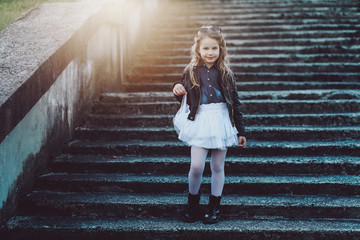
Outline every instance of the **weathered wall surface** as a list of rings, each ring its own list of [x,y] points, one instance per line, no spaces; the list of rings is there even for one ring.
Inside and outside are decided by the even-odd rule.
[[[91,65],[80,59],[76,59],[70,63],[55,82],[45,94],[35,105],[25,117],[11,132],[0,145],[0,164],[1,168],[0,181],[0,189],[1,203],[7,200],[6,204],[7,210],[16,206],[18,195],[26,192],[31,189],[34,175],[44,171],[49,155],[58,151],[64,140],[68,139],[77,120],[80,116],[76,115],[83,110],[78,108],[84,108],[83,103],[87,101],[85,91],[89,86],[91,74]]]
[[[58,153],[66,141],[70,139],[75,126],[80,123],[90,106],[92,98],[100,92],[107,90],[121,90],[121,83],[124,79],[125,73],[131,65],[132,56],[142,43],[135,40],[143,38],[147,31],[140,31],[151,24],[151,16],[159,6],[157,0],[149,1],[112,1],[108,4],[103,1],[86,1],[75,3],[46,4],[35,7],[0,33],[0,220],[4,220],[14,214],[19,197],[31,189],[34,177],[45,170],[51,155]]]

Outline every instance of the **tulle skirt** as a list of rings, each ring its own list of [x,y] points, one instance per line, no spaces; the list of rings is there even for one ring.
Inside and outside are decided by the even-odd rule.
[[[200,105],[194,121],[189,120],[187,119],[189,112],[189,107],[186,103],[185,94],[181,107],[173,119],[174,127],[178,135],[178,138],[188,145],[193,146],[197,146],[209,149],[220,149],[225,150],[227,147],[238,144],[237,129],[232,126],[229,116],[229,112],[225,103],[218,103],[204,104]]]

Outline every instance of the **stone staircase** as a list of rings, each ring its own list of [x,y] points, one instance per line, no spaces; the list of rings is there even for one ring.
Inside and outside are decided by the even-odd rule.
[[[360,239],[360,5],[358,1],[315,0],[311,1],[250,0],[228,1],[213,0],[209,1],[173,1],[152,31],[152,36],[129,76],[123,93],[104,93],[93,105],[93,110],[84,125],[76,129],[75,138],[53,162],[48,173],[39,177],[33,191],[24,197],[19,207],[19,215],[10,220],[1,231],[6,239],[232,239]],[[190,148],[179,142],[172,126],[172,119],[179,106],[171,93],[172,83],[179,80],[181,72],[189,61],[189,51],[196,28],[204,24],[221,26],[226,38],[246,121],[248,145],[244,149],[230,148],[226,162],[226,175],[222,206],[223,218],[218,224],[209,226],[198,222],[191,224],[180,221],[179,212],[185,207],[186,201]],[[206,205],[210,189],[210,170],[207,164],[203,181],[201,204]]]

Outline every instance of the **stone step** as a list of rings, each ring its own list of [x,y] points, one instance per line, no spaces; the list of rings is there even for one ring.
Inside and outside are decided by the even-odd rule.
[[[302,114],[309,113],[341,113],[360,112],[360,100],[289,100],[241,100],[242,110],[244,114],[269,114],[302,113]],[[92,107],[93,113],[104,114],[122,114],[139,115],[146,114],[144,115],[153,114],[175,114],[181,105],[177,102],[171,101],[173,102],[159,102],[137,103],[107,103],[95,102]]]
[[[315,19],[322,20],[326,18],[337,18],[342,20],[347,19],[357,18],[359,16],[357,7],[347,7],[347,12],[343,15],[340,14],[345,12],[339,8],[331,7],[333,10],[325,9],[322,11],[313,11],[316,9],[302,8],[295,9],[297,8],[288,9],[282,8],[256,10],[256,9],[241,9],[235,8],[231,9],[221,6],[221,11],[225,10],[227,14],[218,14],[218,12],[211,11],[205,8],[201,11],[197,11],[197,13],[189,12],[191,14],[185,14],[179,15],[178,11],[174,11],[174,13],[165,17],[165,21],[206,21],[204,20],[213,21],[223,21],[223,22],[231,20],[249,20],[249,21],[261,19],[262,20],[277,19],[275,20],[290,19],[305,20],[305,21],[309,19],[313,20]]]
[[[360,171],[360,157],[356,156],[303,156],[274,156],[270,157],[252,156],[248,157],[242,156],[226,156],[225,169],[226,174],[259,175],[295,175],[300,174],[317,175],[359,175]],[[164,156],[160,157],[146,156],[139,157],[135,156],[83,155],[62,154],[53,161],[51,167],[51,171],[57,173],[65,172],[70,173],[119,173],[150,174],[187,174],[189,170],[190,160],[190,156]],[[203,176],[210,176],[210,169],[207,162]]]
[[[304,90],[270,91],[238,91],[239,97],[242,100],[267,99],[271,99],[306,100],[316,100],[339,99],[360,99],[360,89],[356,90],[322,89],[319,90],[313,89],[309,90]],[[114,103],[149,102],[176,101],[173,93],[171,91],[167,92],[142,92],[124,93],[120,92],[106,93],[102,93],[99,98],[100,102]]]
[[[338,38],[339,36],[346,37],[354,37],[358,36],[358,30],[360,29],[360,25],[358,29],[350,30],[344,30],[340,29],[332,30],[306,30],[300,31],[280,31],[264,32],[234,33],[228,33],[223,30],[223,35],[226,40],[231,43],[232,40],[245,39],[249,39],[253,40],[255,38],[261,39],[290,38],[290,39],[295,38]],[[165,38],[167,33],[153,35],[149,40],[150,43],[154,43],[158,41],[162,38],[169,44],[175,41],[176,44],[178,45],[180,41],[184,41],[188,43],[189,41],[193,40],[193,37],[196,33],[196,28],[192,33],[186,34],[174,34],[169,37]]]
[[[235,4],[237,3],[241,3],[241,5],[240,6],[248,4],[252,5],[261,4],[265,5],[266,4],[274,4],[275,6],[280,5],[289,5],[291,6],[296,5],[304,5],[304,6],[308,5],[308,4],[312,6],[315,5],[332,5],[334,4],[338,6],[339,2],[335,0],[326,0],[322,1],[318,0],[309,2],[309,1],[300,0],[298,1],[294,1],[284,2],[280,0],[261,0],[257,1],[253,0],[240,0],[235,2]],[[203,6],[200,1],[187,1],[189,2],[185,2],[187,7],[188,6],[193,5],[199,7],[199,6]],[[345,0],[341,2],[341,5],[354,5],[354,1],[349,0]],[[219,0],[209,0],[208,3],[211,4],[219,4]],[[171,3],[176,4],[183,5],[184,3],[180,1],[174,1]],[[225,2],[230,4],[234,2],[232,2]]]
[[[282,11],[277,9],[275,13],[271,11],[258,13],[254,12],[247,12],[236,9],[225,9],[220,6],[218,11],[211,11],[206,9],[202,10],[196,10],[186,9],[186,11],[182,11],[179,9],[170,16],[164,19],[170,23],[197,21],[195,22],[216,21],[221,22],[221,25],[226,25],[227,22],[248,20],[249,21],[260,20],[264,21],[269,20],[282,20],[286,19],[290,22],[289,20],[295,19],[304,23],[310,20],[315,20],[322,21],[327,18],[338,19],[344,20],[345,19],[355,19],[359,18],[358,8],[347,8],[347,11],[341,11],[339,8],[338,12],[332,12],[325,10],[320,12],[316,12],[316,8],[309,12],[300,11],[294,10],[286,11]],[[226,17],[231,14],[234,17]]]
[[[221,16],[226,19],[232,19],[231,15],[235,16],[239,15],[270,16],[278,14],[284,18],[284,14],[294,15],[300,18],[312,17],[314,18],[321,17],[325,14],[338,14],[344,12],[344,8],[346,7],[346,14],[356,14],[358,12],[358,8],[355,2],[353,0],[353,4],[342,4],[344,3],[334,4],[318,5],[315,3],[308,4],[304,3],[296,5],[296,3],[287,5],[274,3],[254,3],[250,4],[238,3],[213,3],[215,4],[208,3],[204,6],[190,4],[182,5],[182,9],[187,9],[186,13],[179,11],[180,4],[168,11],[173,18],[184,18],[189,17],[190,19],[208,15]]]
[[[48,216],[93,216],[127,218],[147,218],[151,217],[160,218],[177,218],[187,205],[187,196],[184,194],[130,194],[108,193],[77,193],[49,192],[33,191],[23,199],[19,210],[21,215],[31,215],[38,214]],[[222,219],[228,219],[272,217],[277,217],[294,219],[321,218],[328,218],[357,219],[360,215],[360,196],[320,196],[295,195],[255,196],[233,195],[227,195],[222,198],[222,203],[221,207]],[[201,213],[205,211],[208,200],[204,195],[200,202]]]
[[[314,75],[318,73],[326,75],[335,75],[333,74],[339,75],[343,77],[349,75],[356,77],[358,81],[360,78],[360,63],[346,63],[342,62],[336,63],[333,62],[329,63],[316,63],[312,62],[306,63],[295,62],[277,63],[262,62],[250,63],[245,62],[241,63],[233,63],[231,66],[232,70],[238,75],[241,73],[254,73],[252,72],[261,73],[285,73],[287,76],[289,71],[294,74],[299,73],[306,76],[303,72],[307,73],[311,71]],[[166,64],[162,65],[156,64],[146,65],[142,64],[138,64],[133,67],[132,71],[133,75],[152,74],[164,73],[164,75],[173,74],[177,74],[182,73],[187,64]],[[346,75],[345,73],[351,73]]]
[[[196,222],[191,224],[183,222],[178,218],[174,219],[157,218],[127,219],[120,219],[116,217],[73,217],[67,216],[63,217],[57,216],[18,216],[9,221],[2,231],[3,235],[9,240],[50,239],[54,240],[73,239],[83,239],[94,240],[105,239],[109,240],[128,239],[142,239],[146,240],[163,239],[172,239],[176,240],[191,239],[288,239],[296,240],[313,239],[321,240],[338,239],[356,240],[360,238],[359,228],[360,224],[358,220],[314,219],[307,219],[303,220],[295,219],[230,219],[221,221],[215,225],[207,225],[200,222]]]
[[[187,2],[186,5],[180,4],[174,6],[174,12],[181,6],[188,8],[194,9],[198,9],[198,11],[202,11],[206,10],[211,11],[218,11],[213,7],[219,7],[220,4],[223,9],[233,10],[237,9],[242,12],[258,13],[277,12],[286,11],[293,12],[291,11],[302,12],[310,12],[316,9],[316,12],[323,12],[340,11],[344,8],[351,10],[356,11],[357,9],[356,1],[350,1],[333,2],[327,1],[306,2],[304,1],[291,1],[287,2],[281,1],[278,2],[274,1],[252,1],[246,2],[242,1],[230,2],[220,2],[222,3],[207,1],[206,5],[196,2]],[[171,13],[171,16],[173,12],[169,9]],[[196,17],[199,15],[194,15],[192,16]],[[230,18],[232,16],[227,16]]]
[[[299,62],[302,63],[330,63],[356,63],[360,61],[360,54],[348,54],[346,53],[342,54],[334,53],[325,54],[327,53],[309,54],[282,54],[252,54],[236,55],[231,57],[231,62],[235,64],[244,63],[259,63],[263,62],[268,63],[280,63],[284,62],[288,63],[290,61],[293,63]],[[181,56],[151,56],[143,56],[138,59],[138,64],[152,65],[179,64],[186,64],[190,62],[190,56],[186,55]]]
[[[265,70],[267,69],[259,68],[255,68],[248,72],[238,71],[234,72],[235,76],[238,81],[262,81],[264,78],[267,81],[285,81],[292,82],[290,81],[299,82],[303,81],[305,82],[309,82],[313,81],[318,82],[324,81],[325,82],[331,81],[332,82],[359,82],[360,74],[359,72],[352,72],[354,71],[346,72],[294,72],[286,71],[286,68],[281,69],[280,71],[273,68],[274,72],[264,72],[260,70]],[[136,73],[128,76],[127,79],[128,81],[133,83],[144,82],[160,82],[169,82],[173,83],[181,80],[182,70],[178,71],[175,73],[162,72],[154,73]],[[292,67],[292,69],[295,70],[296,66]]]
[[[360,82],[337,82],[315,81],[302,82],[280,81],[270,81],[263,79],[265,81],[260,81],[261,78],[251,82],[247,81],[237,81],[236,84],[238,91],[280,91],[287,90],[291,91],[296,90],[333,89],[360,89]],[[122,86],[124,92],[156,92],[161,91],[172,92],[173,84],[182,80],[179,78],[174,81],[166,83],[162,82],[143,82],[145,81],[137,82],[125,82]]]
[[[360,24],[356,23],[335,23],[331,24],[327,23],[319,24],[314,24],[308,25],[310,24],[300,24],[282,25],[272,26],[267,25],[261,26],[263,25],[250,26],[252,27],[242,25],[236,26],[221,26],[222,32],[225,34],[241,34],[252,33],[267,34],[272,34],[272,32],[291,32],[314,31],[351,30],[357,30],[360,28]],[[155,26],[152,30],[152,34],[156,35],[151,37],[159,36],[160,37],[165,36],[169,38],[173,36],[180,35],[189,35],[191,36],[196,34],[196,28],[189,27],[189,28],[184,27],[182,28],[160,28]],[[214,15],[209,17],[215,17]]]
[[[166,29],[171,28],[191,28],[196,29],[203,25],[222,26],[246,26],[250,27],[257,26],[265,26],[280,27],[284,25],[287,26],[296,25],[294,26],[303,25],[307,25],[332,24],[349,24],[358,25],[360,22],[357,15],[356,17],[351,15],[347,17],[340,17],[342,16],[326,19],[279,19],[253,19],[251,18],[239,20],[223,20],[225,21],[217,20],[210,20],[188,21],[179,21],[181,22],[175,20],[171,21],[167,20],[157,24],[157,28],[162,28]]]
[[[360,142],[356,140],[328,141],[271,141],[257,141],[253,140],[248,142],[246,148],[230,147],[227,154],[229,156],[277,156],[300,155],[304,156],[327,155],[337,156],[341,155],[358,156],[360,149]],[[93,154],[116,155],[128,155],[151,156],[169,156],[167,155],[185,156],[189,155],[190,148],[178,140],[179,141],[143,141],[139,140],[117,141],[91,141],[93,142],[76,140],[69,143],[66,148],[64,153],[71,154]]]
[[[360,123],[360,113],[343,113],[329,114],[316,113],[312,114],[262,114],[244,115],[244,119],[247,127],[248,126],[258,125],[267,126],[271,125],[286,126],[354,126]],[[174,126],[172,120],[175,115],[120,115],[98,114],[90,114],[87,119],[86,126],[93,127],[170,127]]]
[[[337,140],[356,139],[360,140],[360,126],[338,127],[327,127],[319,126],[313,127],[291,126],[287,127],[281,126],[246,126],[246,136],[248,141],[256,140],[269,141],[289,141],[294,140],[298,141],[302,140],[307,141],[314,140],[318,141],[323,140]],[[77,127],[74,134],[74,138],[79,140],[100,141],[106,140],[111,141],[141,140],[146,141],[176,141],[178,136],[173,127],[157,127],[153,128],[145,127],[136,127],[132,128],[118,127]]]
[[[210,4],[206,7],[202,7],[189,5],[179,5],[173,8],[169,8],[164,16],[163,20],[181,20],[189,22],[194,19],[221,19],[230,20],[234,18],[249,19],[314,19],[325,20],[327,15],[333,19],[342,19],[359,16],[357,4],[348,5],[345,7],[341,4],[334,5],[332,4],[325,6],[321,6],[317,7],[312,4],[307,5],[289,6],[282,6],[272,3],[264,3],[261,7],[260,4],[242,5],[242,3],[237,3],[229,5],[217,3],[218,4]],[[211,18],[205,18],[209,16],[214,16]],[[269,8],[270,6],[274,6],[274,8]]]
[[[360,45],[347,45],[343,44],[327,45],[309,45],[290,46],[245,46],[231,47],[227,47],[228,52],[230,56],[242,55],[251,54],[263,54],[261,55],[270,54],[322,54],[336,54],[334,53],[343,54],[356,54],[360,53]],[[161,48],[157,49],[144,49],[142,56],[182,56],[186,55],[189,56],[190,52],[190,48],[192,43],[185,48],[177,48],[165,49]]]
[[[314,1],[308,2],[310,1],[290,1],[286,2],[279,0],[271,0],[273,1],[267,0],[268,1],[261,0],[257,1],[251,0],[245,1],[247,0],[241,0],[237,1],[221,1],[221,5],[229,6],[227,5],[233,6],[239,8],[250,9],[248,8],[254,7],[254,11],[262,11],[260,10],[288,7],[310,7],[308,6],[315,7],[329,7],[329,6],[333,7],[338,6],[347,7],[356,6],[356,2],[349,0],[345,0],[340,2],[335,0]],[[190,6],[199,8],[204,9],[208,8],[213,9],[213,5],[220,5],[219,1],[215,0],[207,1],[207,5],[204,6],[200,1],[194,1],[180,2],[172,1],[173,6],[185,6],[189,7]],[[178,5],[174,4],[178,3]]]
[[[275,10],[287,9],[292,10],[297,9],[300,11],[302,7],[310,11],[310,8],[317,8],[318,11],[324,10],[328,11],[333,10],[337,7],[345,7],[349,8],[357,6],[356,2],[350,0],[338,2],[334,1],[291,1],[287,2],[281,1],[262,1],[257,1],[207,1],[206,5],[201,4],[201,1],[196,1],[178,2],[174,1],[169,5],[167,6],[167,10],[172,10],[176,11],[179,7],[189,8],[201,10],[208,10],[219,11],[213,7],[220,5],[226,9],[237,9],[246,11],[248,10],[254,12],[265,12]],[[336,10],[341,10],[340,8]]]
[[[216,4],[209,4],[203,7],[187,5],[183,5],[181,9],[187,9],[186,12],[180,12],[181,6],[172,9],[168,9],[168,13],[165,17],[165,19],[184,19],[182,20],[203,19],[212,16],[216,19],[231,19],[239,17],[246,18],[260,18],[265,19],[274,17],[275,18],[285,19],[289,16],[299,19],[304,19],[308,18],[315,19],[323,19],[327,16],[338,16],[340,15],[345,17],[350,15],[354,16],[358,16],[358,8],[356,4],[348,5],[346,7],[342,3],[335,5],[331,4],[323,6],[317,6],[313,4],[305,5],[304,4],[300,5],[282,6],[273,3],[260,5],[261,4],[241,4],[243,3],[223,4],[218,3]],[[343,11],[345,7],[346,11]],[[341,13],[346,13],[342,15]]]
[[[320,45],[324,46],[337,45],[351,45],[360,46],[360,38],[352,36],[348,37],[343,37],[339,36],[335,37],[331,37],[311,38],[313,37],[305,38],[297,38],[295,35],[294,38],[262,38],[239,40],[240,39],[232,40],[226,40],[226,45],[230,47],[253,47],[276,46],[300,46],[304,45],[311,46],[316,46]],[[153,49],[171,50],[172,49],[191,47],[193,44],[193,40],[189,37],[188,41],[175,41],[161,40],[153,41],[148,43],[148,48]]]
[[[40,191],[79,192],[115,192],[127,194],[136,193],[149,193],[153,194],[168,193],[187,193],[188,189],[188,181],[187,174],[179,175],[157,175],[147,174],[137,175],[133,174],[113,173],[49,173],[40,176],[35,184],[35,190]],[[360,177],[353,175],[331,175],[327,176],[313,175],[266,176],[260,175],[243,176],[235,175],[227,175],[225,179],[225,184],[223,192],[224,196],[231,194],[250,195],[269,195],[284,194],[307,195],[315,195],[330,194],[342,196],[352,196],[360,194]],[[202,180],[201,193],[210,194],[210,177],[204,176]]]

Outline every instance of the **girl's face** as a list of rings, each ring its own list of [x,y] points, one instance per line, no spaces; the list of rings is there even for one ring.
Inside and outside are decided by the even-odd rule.
[[[209,37],[205,37],[200,41],[200,45],[199,50],[201,57],[203,61],[209,69],[213,64],[214,64],[219,57],[220,49],[218,42],[214,39]]]

